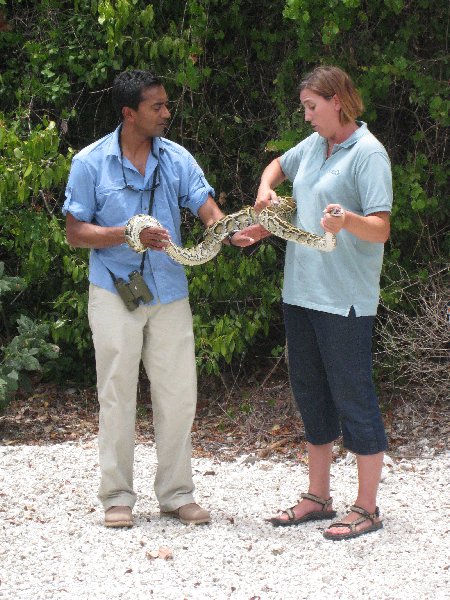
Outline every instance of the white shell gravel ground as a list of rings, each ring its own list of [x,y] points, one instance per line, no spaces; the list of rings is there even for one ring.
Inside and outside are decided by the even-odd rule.
[[[185,526],[171,519],[161,519],[153,491],[156,456],[153,444],[136,446],[135,487],[140,497],[135,507],[135,528],[126,530],[113,530],[102,527],[103,512],[95,496],[99,477],[96,441],[81,441],[45,446],[0,446],[0,599],[5,600],[120,600],[197,600],[212,599],[267,600],[316,599],[413,600],[450,598],[449,452],[424,459],[394,460],[387,458],[379,493],[379,503],[385,526],[383,530],[354,540],[337,542],[325,540],[320,533],[328,522],[313,522],[296,527],[274,528],[264,520],[279,509],[294,504],[300,492],[307,489],[307,468],[302,462],[261,460],[243,455],[231,463],[194,458],[196,501],[212,510],[213,522],[206,526]],[[354,461],[348,458],[332,464],[332,492],[339,517],[354,500],[356,471]]]

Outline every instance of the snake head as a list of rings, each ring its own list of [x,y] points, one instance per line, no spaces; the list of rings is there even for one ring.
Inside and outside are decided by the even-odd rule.
[[[335,217],[339,217],[343,216],[344,212],[344,211],[341,206],[336,206],[328,212],[329,215]],[[324,212],[326,213],[326,209]]]

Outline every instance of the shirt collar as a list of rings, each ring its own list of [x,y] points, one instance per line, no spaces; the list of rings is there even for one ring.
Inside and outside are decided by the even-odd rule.
[[[119,138],[119,134],[121,127],[121,123],[114,131],[110,140],[109,146],[107,151],[107,155],[110,156],[116,156],[120,162],[120,153]]]
[[[343,142],[334,144],[333,153],[340,148],[348,148],[354,145],[361,138],[368,133],[367,123],[358,120],[356,121],[358,128],[345,140]],[[328,142],[326,138],[321,136],[322,145],[326,146]]]
[[[352,146],[368,132],[367,125],[365,122],[356,120],[358,127],[348,138],[341,143],[334,145],[338,148],[340,147],[343,148],[348,148]]]
[[[113,132],[109,145],[107,153],[108,156],[116,156],[120,162],[120,154],[121,156],[119,141],[119,136],[122,124],[119,124],[117,128]],[[154,157],[158,160],[165,150],[165,146],[164,139],[160,137],[154,137],[152,145],[152,153]]]
[[[165,146],[164,139],[160,137],[155,137],[154,139],[153,137],[152,150],[152,154],[158,159],[160,158],[161,154],[163,154],[165,150]]]

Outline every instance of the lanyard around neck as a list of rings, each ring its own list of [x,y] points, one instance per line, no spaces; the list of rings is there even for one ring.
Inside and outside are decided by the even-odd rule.
[[[150,194],[149,207],[148,214],[151,216],[153,209],[154,200],[155,192],[157,186],[156,181],[159,170],[159,159],[158,161],[153,174],[152,185],[150,189]],[[140,268],[140,274],[143,275],[144,268],[145,258],[146,253],[144,252],[142,256]],[[123,164],[122,167],[123,169]]]
[[[152,153],[156,158],[157,162],[153,176],[152,184],[150,188],[146,188],[140,189],[129,183],[126,177],[124,166],[124,158],[121,139],[121,136],[123,125],[121,125],[118,134],[118,141],[123,182],[125,188],[129,190],[141,193],[145,191],[150,191],[149,215],[151,215],[153,207],[154,198],[154,194],[156,189],[159,185],[159,181],[157,181],[159,174],[159,159]]]

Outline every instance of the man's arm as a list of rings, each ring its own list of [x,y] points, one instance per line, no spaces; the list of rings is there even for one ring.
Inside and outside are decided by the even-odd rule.
[[[66,217],[66,234],[67,240],[71,246],[81,248],[105,248],[119,245],[125,242],[125,227],[104,227],[89,223],[77,220],[69,211]]]
[[[199,208],[198,213],[199,217],[205,226],[208,227],[212,225],[217,221],[225,216],[211,196],[208,196],[206,202]],[[232,245],[235,246],[244,247],[249,246],[260,238],[252,235],[253,231],[257,232],[260,226],[258,225],[248,227],[241,231],[235,233],[232,237]],[[231,245],[229,239],[225,238],[222,242],[228,245]]]
[[[220,209],[212,197],[213,196],[208,195],[206,202],[200,207],[198,211],[198,215],[205,227],[208,227],[212,225],[217,221],[224,217],[225,215]]]
[[[74,247],[99,249],[120,245],[126,242],[125,235],[125,226],[105,227],[77,220],[69,211],[66,218],[66,236],[70,245]],[[140,235],[141,242],[147,247],[156,250],[163,250],[169,241],[170,237],[168,232],[165,228],[151,227],[143,230]]]

